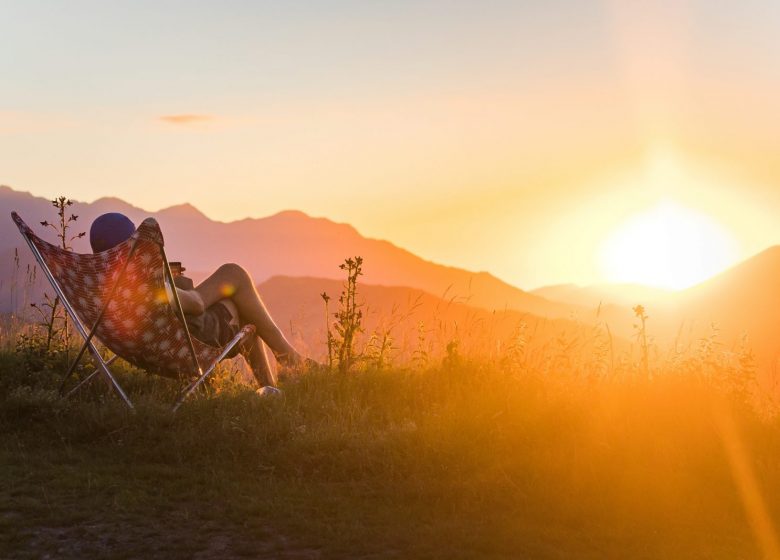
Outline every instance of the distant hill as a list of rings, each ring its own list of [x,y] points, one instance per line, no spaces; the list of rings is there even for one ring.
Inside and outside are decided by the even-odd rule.
[[[623,336],[630,336],[631,332],[626,319],[632,316],[631,307],[639,303],[644,305],[650,317],[647,329],[661,351],[675,344],[679,347],[695,347],[714,335],[715,350],[719,352],[732,352],[738,349],[745,335],[755,353],[758,364],[765,371],[775,368],[780,357],[780,246],[775,246],[704,282],[680,292],[669,292],[631,285],[603,285],[584,287],[565,285],[545,287],[531,292],[536,295],[583,307],[601,304],[603,313]]]
[[[455,341],[462,354],[503,355],[511,348],[531,354],[544,347],[550,348],[563,343],[570,345],[571,359],[578,353],[589,357],[597,341],[592,326],[563,319],[548,319],[513,310],[489,311],[454,301],[442,299],[417,289],[360,284],[358,301],[363,304],[365,332],[362,337],[364,345],[374,332],[379,336],[390,333],[393,356],[408,361],[421,352],[439,361],[448,344]],[[330,279],[276,276],[258,286],[258,290],[280,327],[299,345],[318,359],[322,359],[326,351],[326,320],[331,323],[343,282]],[[324,292],[331,297],[331,316],[326,318],[323,300],[320,295]],[[616,353],[628,346],[626,340],[614,339]]]
[[[387,241],[365,238],[350,225],[337,223],[324,218],[315,218],[298,211],[285,211],[265,218],[249,219],[226,223],[211,220],[191,205],[179,205],[156,212],[148,212],[115,198],[102,198],[92,203],[75,203],[71,210],[79,216],[74,232],[87,231],[93,219],[102,213],[114,211],[125,213],[137,224],[149,215],[155,217],[162,227],[169,259],[182,261],[190,274],[197,280],[227,261],[239,263],[250,271],[259,284],[275,275],[341,278],[340,264],[347,257],[359,255],[364,258],[364,281],[369,284],[412,287],[447,299],[451,298],[490,310],[513,309],[553,318],[567,318],[578,312],[575,306],[553,302],[515,287],[485,272],[474,272],[427,261]],[[54,211],[49,200],[0,186],[0,256],[17,247],[28,251],[9,215],[13,209],[38,233],[49,235],[37,222],[54,217]],[[3,265],[0,282],[10,283],[10,262]],[[77,252],[88,252],[88,243],[83,239],[73,243]],[[7,296],[0,304],[6,311],[9,305]]]
[[[573,284],[561,284],[559,285],[547,286],[529,291],[531,293],[552,301],[585,307],[593,307],[609,305],[615,305],[629,307],[639,304],[647,306],[667,306],[674,303],[676,292],[634,284],[599,284],[587,286],[581,286]]]
[[[682,292],[679,296],[678,318],[702,336],[711,332],[713,324],[719,333],[717,339],[726,348],[737,347],[743,334],[747,335],[762,364],[774,368],[780,355],[780,246],[774,246],[752,257],[730,269],[700,284]]]

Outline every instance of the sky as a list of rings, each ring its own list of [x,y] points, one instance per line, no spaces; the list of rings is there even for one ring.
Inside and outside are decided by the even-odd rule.
[[[0,183],[46,197],[62,194],[85,202],[112,195],[151,211],[189,201],[214,220],[229,221],[292,209],[354,225],[364,235],[388,240],[435,262],[490,272],[523,288],[566,282],[637,281],[681,288],[780,241],[780,153],[780,43],[775,39],[780,3],[707,1],[445,2],[80,1],[58,2],[0,0]],[[680,265],[696,261],[702,266],[682,274]],[[665,270],[659,279],[642,266]]]

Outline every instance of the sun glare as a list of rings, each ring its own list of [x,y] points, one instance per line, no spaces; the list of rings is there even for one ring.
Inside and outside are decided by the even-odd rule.
[[[678,290],[691,286],[704,280],[723,270],[733,262],[737,254],[736,242],[714,219],[670,200],[666,200],[645,211],[630,217],[615,230],[604,242],[601,249],[601,269],[606,279],[612,282],[633,283]]]

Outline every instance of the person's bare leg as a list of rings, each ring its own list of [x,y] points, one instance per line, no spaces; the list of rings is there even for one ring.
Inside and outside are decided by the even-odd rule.
[[[266,351],[265,345],[259,337],[253,336],[251,341],[242,345],[242,354],[251,368],[254,377],[261,387],[268,385],[276,387],[276,379]],[[229,310],[232,318],[231,323],[238,329],[241,323],[237,306],[229,299],[223,299],[218,302]]]
[[[264,341],[279,360],[286,365],[296,365],[302,362],[302,357],[288,341],[270,316],[261,299],[248,272],[238,265],[234,264],[227,264],[222,266],[199,285],[195,289],[201,297],[206,308],[218,301],[224,299],[230,299],[236,306],[242,323],[250,323],[255,326],[257,335]]]
[[[275,387],[277,384],[268,356],[265,349],[265,345],[260,337],[254,337],[254,340],[248,352],[244,354],[248,362],[252,369],[255,378],[260,386],[271,386]]]

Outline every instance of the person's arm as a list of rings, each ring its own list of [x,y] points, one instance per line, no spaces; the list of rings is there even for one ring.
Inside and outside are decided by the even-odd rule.
[[[176,290],[178,298],[181,304],[182,310],[186,315],[201,315],[205,310],[204,302],[196,290],[184,290],[177,287]]]
[[[194,289],[192,280],[182,275],[180,271],[181,269],[180,262],[179,265],[179,272],[173,275],[173,284],[183,312],[186,315],[196,316],[202,314],[205,310],[205,306],[202,297]],[[173,305],[174,300],[171,285],[166,278],[165,287],[169,303]]]

